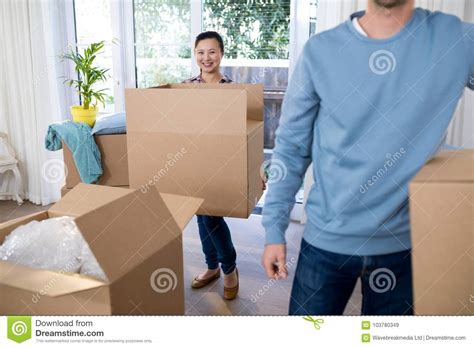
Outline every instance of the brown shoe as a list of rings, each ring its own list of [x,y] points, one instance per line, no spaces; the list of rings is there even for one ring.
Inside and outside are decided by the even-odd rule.
[[[223,296],[225,300],[231,300],[235,299],[238,293],[239,289],[239,277],[238,270],[237,268],[235,269],[236,273],[237,281],[237,285],[233,287],[225,287],[224,285],[224,296]]]
[[[201,288],[207,285],[220,277],[220,269],[219,272],[212,276],[208,278],[202,279],[198,277],[198,276],[194,278],[192,282],[191,287],[195,289]]]

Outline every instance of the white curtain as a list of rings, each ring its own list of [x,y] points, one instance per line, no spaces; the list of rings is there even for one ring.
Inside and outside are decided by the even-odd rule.
[[[60,199],[60,189],[64,182],[64,173],[62,157],[62,151],[52,152],[45,150],[44,139],[49,124],[67,118],[65,100],[66,88],[58,77],[65,75],[62,64],[58,61],[58,55],[67,48],[64,32],[61,28],[65,17],[63,0],[1,0],[0,5],[0,35],[2,46],[0,53],[0,130],[8,134],[12,145],[16,152],[24,184],[25,198],[36,204],[49,204]]]

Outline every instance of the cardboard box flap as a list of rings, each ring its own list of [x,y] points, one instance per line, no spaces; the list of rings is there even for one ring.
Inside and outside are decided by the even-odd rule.
[[[77,274],[67,274],[41,269],[36,269],[14,264],[4,261],[0,261],[0,284],[29,291],[40,296],[44,296],[55,297],[90,289],[96,288],[107,285],[107,284],[97,280]]]
[[[184,231],[184,229],[191,219],[193,215],[195,215],[197,211],[204,201],[204,199],[178,195],[162,193],[160,193],[163,199],[180,229]]]
[[[201,201],[186,197],[179,202],[177,197],[167,197],[170,206],[174,211],[173,215],[159,192],[153,187],[146,192],[127,190],[129,193],[115,200],[76,218],[76,223],[108,278],[112,282],[128,272],[175,239],[181,237],[182,229],[195,213]],[[183,204],[179,209],[178,204]]]
[[[419,182],[474,182],[474,150],[463,150],[461,151],[443,151],[438,154],[424,166],[414,178],[412,182],[414,183]]]
[[[52,217],[57,216],[63,216],[63,215],[75,217],[89,212],[128,194],[134,191],[120,188],[98,185],[94,185],[79,183],[59,201],[52,206],[48,211]]]
[[[194,83],[176,83],[174,84],[167,84],[150,88],[161,88],[184,89],[245,89],[247,96],[247,117],[259,121],[263,121],[264,113],[263,114],[264,109],[263,98],[264,93],[263,84],[240,84],[236,83],[216,84],[210,84],[202,83],[198,84]]]

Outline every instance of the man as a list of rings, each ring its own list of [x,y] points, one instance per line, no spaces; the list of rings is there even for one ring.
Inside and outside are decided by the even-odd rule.
[[[474,90],[474,26],[463,22],[451,15],[414,8],[414,0],[369,0],[367,10],[353,14],[349,20],[333,29],[314,36],[306,44],[296,66],[285,97],[271,166],[282,166],[282,179],[269,186],[263,213],[263,222],[266,232],[266,243],[262,263],[269,277],[283,278],[287,277],[285,233],[289,223],[289,214],[294,204],[294,197],[311,162],[315,180],[306,204],[307,220],[290,300],[290,314],[342,314],[358,278],[362,284],[362,314],[379,315],[407,315],[413,313],[408,200],[408,183],[442,143],[457,103],[466,86]]]

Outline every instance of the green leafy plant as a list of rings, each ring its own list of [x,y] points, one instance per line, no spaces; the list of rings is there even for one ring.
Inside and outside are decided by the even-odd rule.
[[[87,48],[85,48],[82,55],[74,49],[72,49],[60,57],[63,59],[68,59],[74,62],[75,66],[75,70],[78,74],[78,79],[65,79],[64,83],[75,89],[77,93],[81,96],[82,100],[83,109],[89,109],[90,106],[96,107],[99,102],[104,106],[107,96],[107,94],[103,92],[109,89],[106,88],[97,90],[93,86],[99,82],[105,82],[108,76],[107,73],[110,70],[94,66],[94,62],[97,57],[102,51],[106,41],[101,41],[99,42],[90,44]]]
[[[226,58],[267,59],[288,59],[289,55],[290,0],[203,0],[202,5],[203,30],[215,30],[223,36]],[[134,0],[135,15],[136,55],[139,59],[154,59],[166,57],[173,57],[190,58],[192,51],[189,47],[191,14],[189,1],[177,0]]]
[[[255,59],[288,59],[289,55],[290,0],[248,0],[244,1],[226,0],[205,0],[203,4],[203,26],[205,30],[216,30],[223,36],[226,57],[234,59],[240,58]]]

